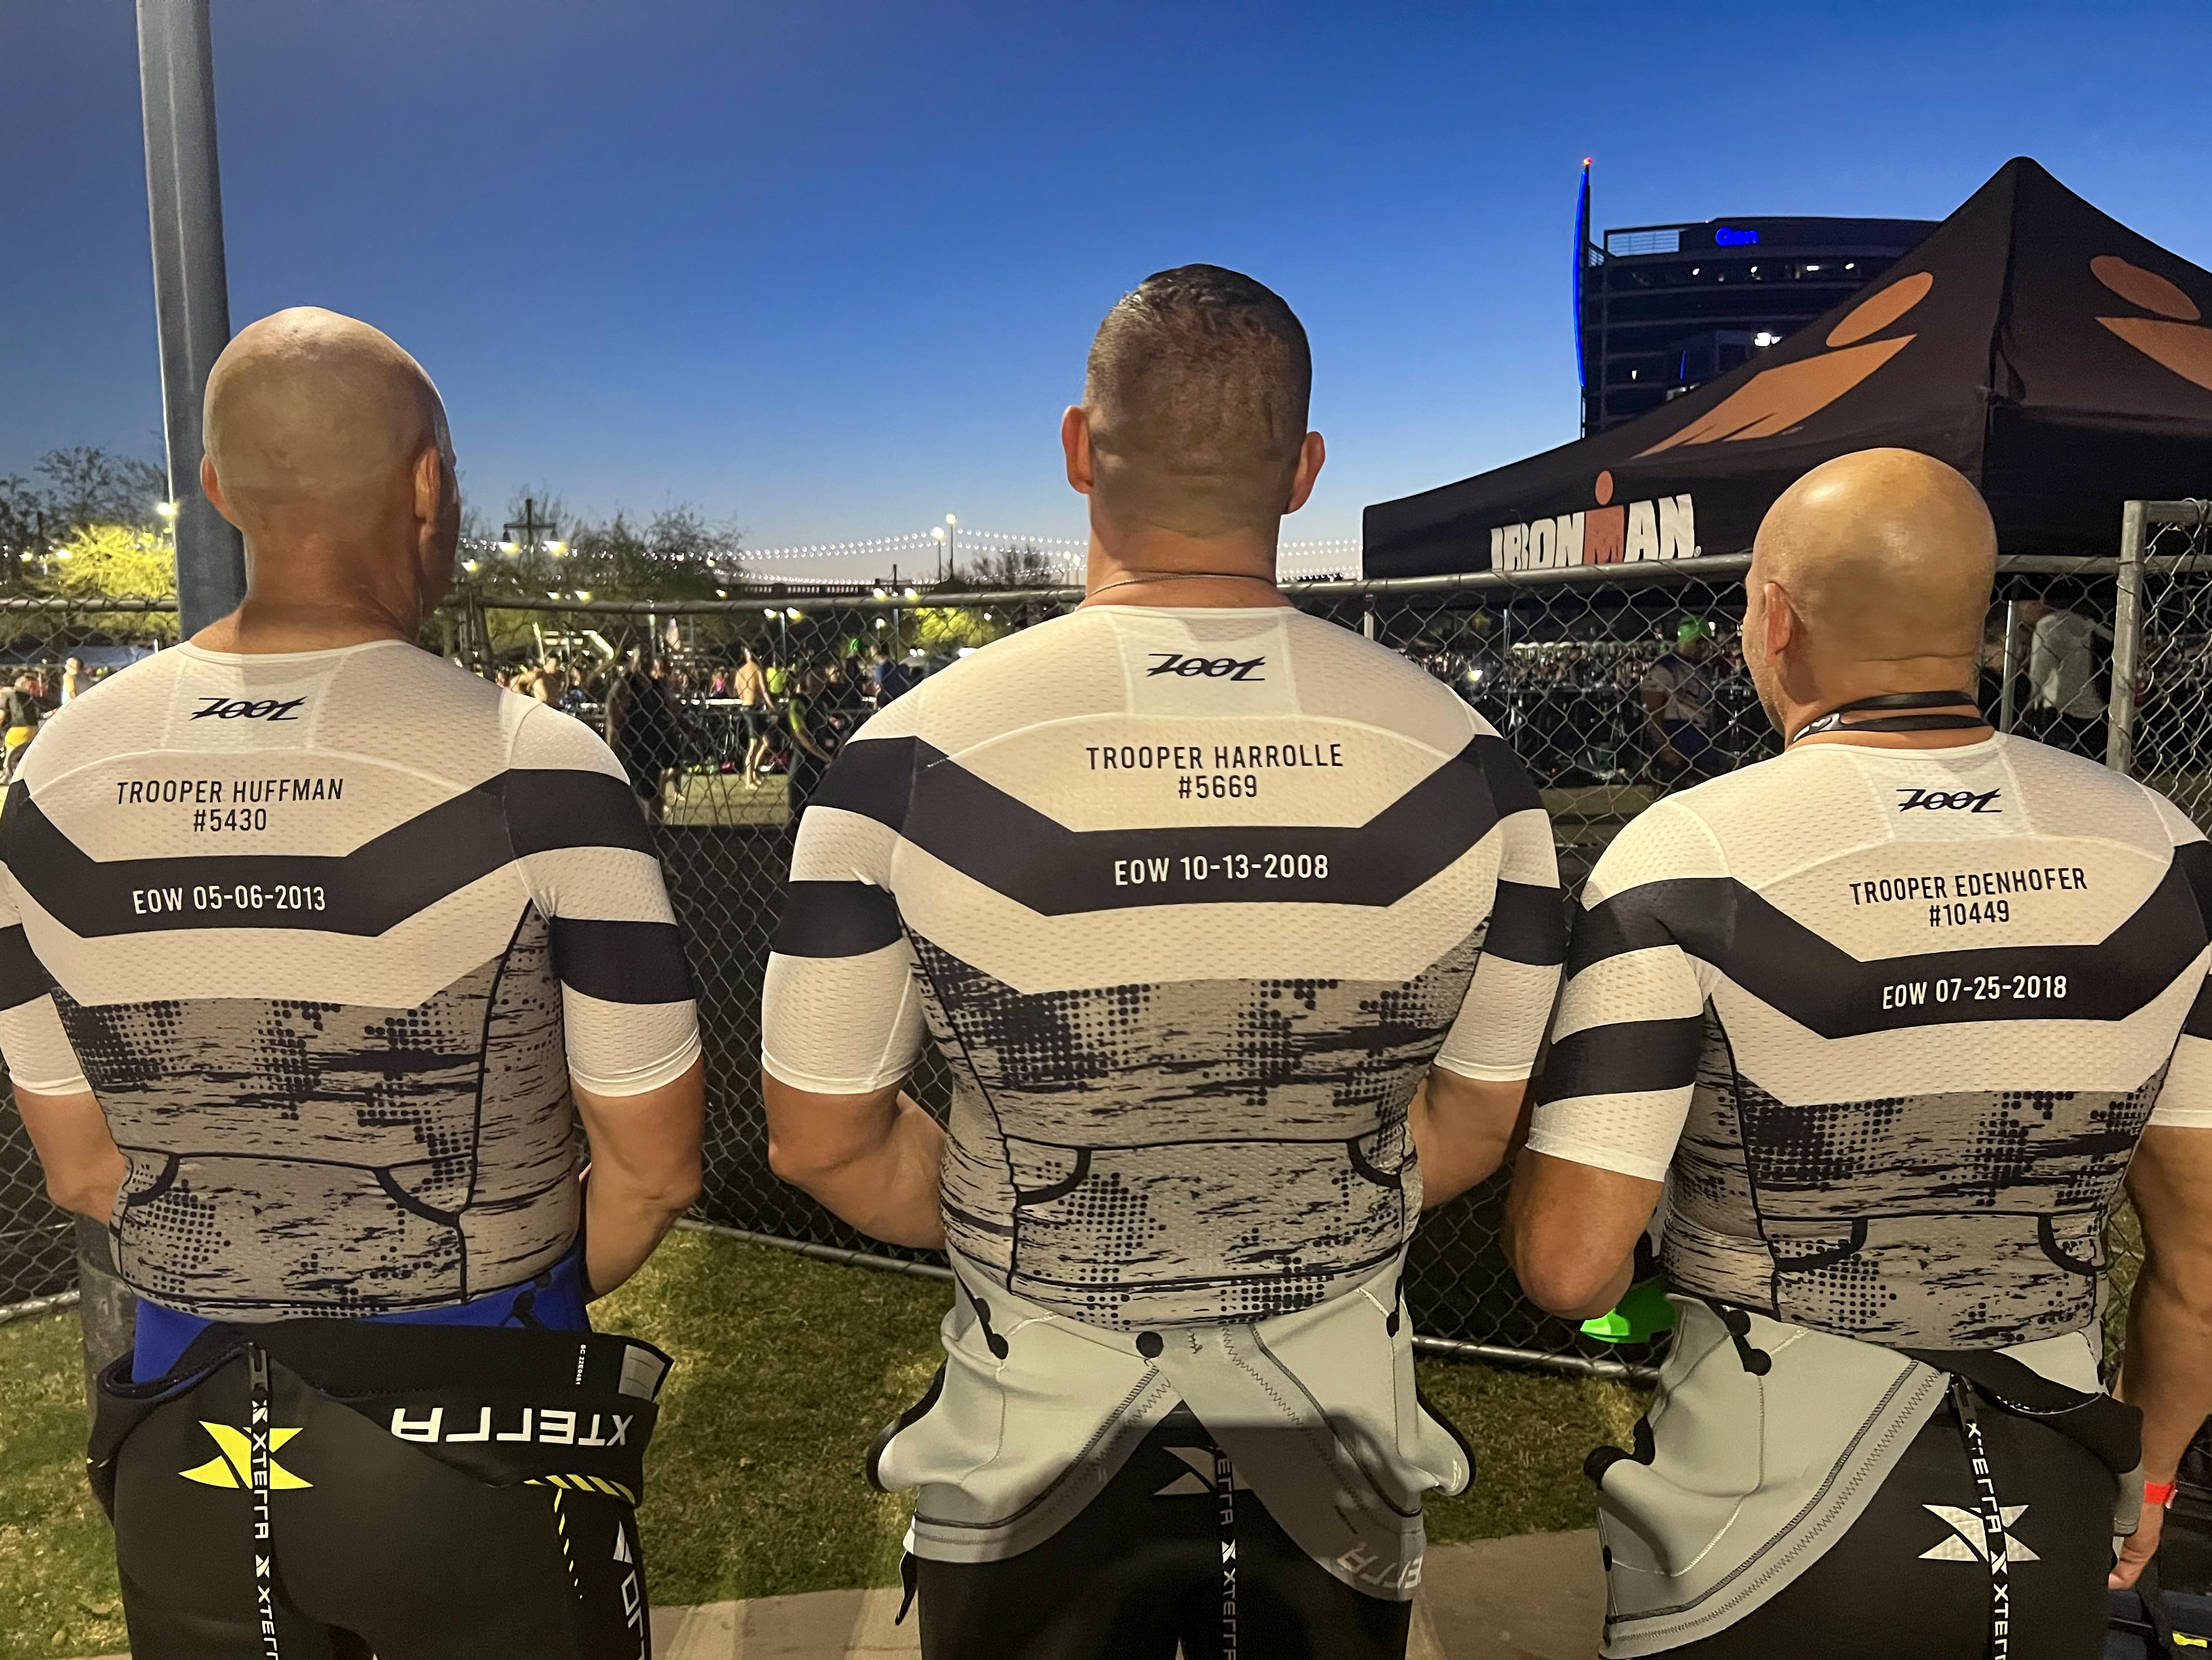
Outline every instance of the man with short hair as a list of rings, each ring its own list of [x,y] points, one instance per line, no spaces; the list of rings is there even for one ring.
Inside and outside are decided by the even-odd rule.
[[[1746,585],[1745,657],[1784,754],[1658,803],[1620,832],[1584,888],[1553,1043],[1509,1207],[1509,1244],[1525,1288],[1555,1313],[1592,1316],[1617,1304],[1656,1207],[1680,1321],[1656,1401],[1627,1450],[1593,1455],[1610,1585],[1607,1657],[2085,1660],[2101,1652],[2112,1533],[2133,1532],[2114,1584],[2130,1583],[2154,1548],[2179,1457],[2212,1407],[2212,844],[2164,797],[2089,762],[1990,729],[1972,695],[1996,558],[1991,518],[1966,479],[1923,454],[1878,449],[1824,463],[1783,494],[1759,529]],[[2099,1387],[2107,1223],[2125,1180],[2144,1231],[2119,1403]]]
[[[219,357],[205,393],[206,495],[244,532],[248,589],[240,609],[55,714],[0,816],[0,1045],[56,1201],[110,1227],[118,1273],[139,1297],[134,1352],[100,1377],[91,1475],[113,1519],[125,1608],[136,1660],[378,1656],[380,1660],[632,1660],[649,1645],[634,1505],[665,1357],[647,1343],[591,1334],[584,1306],[635,1271],[697,1189],[702,1091],[693,991],[659,868],[617,763],[584,727],[416,648],[419,624],[450,582],[459,508],[442,405],[415,360],[366,324],[305,307],[248,326]]]
[[[1675,646],[1655,660],[1640,682],[1647,733],[1656,759],[1675,783],[1690,784],[1723,775],[1733,767],[1735,760],[1715,741],[1711,730],[1717,677],[1712,660],[1715,646],[1711,624],[1703,617],[1688,617],[1678,625]]]
[[[939,1383],[878,1441],[869,1469],[882,1487],[921,1487],[910,1544],[929,1660],[1073,1660],[1402,1656],[1424,1550],[1421,1494],[1464,1488],[1472,1462],[1453,1432],[1416,1404],[1402,1267],[1417,1216],[1491,1173],[1510,1137],[1556,984],[1563,914],[1549,826],[1533,785],[1492,728],[1449,690],[1389,651],[1291,608],[1273,580],[1281,516],[1306,502],[1324,456],[1306,421],[1311,364],[1304,330],[1282,299],[1248,277],[1203,265],[1155,274],[1112,309],[1092,344],[1084,400],[1062,423],[1068,477],[1091,509],[1090,599],[1073,614],[1000,640],[922,681],[848,742],[799,827],[788,899],[766,976],[763,1060],[772,1165],[861,1231],[902,1245],[948,1247],[957,1280]],[[927,1040],[952,1064],[949,1134],[902,1090]]]
[[[898,659],[884,643],[878,642],[872,647],[873,663],[869,672],[870,698],[878,711],[886,708],[911,688],[918,678],[908,666]]]

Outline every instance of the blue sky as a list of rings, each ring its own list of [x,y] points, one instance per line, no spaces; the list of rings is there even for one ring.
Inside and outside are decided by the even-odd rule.
[[[1279,289],[1304,316],[1316,349],[1316,422],[1331,441],[1330,468],[1291,537],[1353,536],[1362,506],[1510,460],[1572,436],[1577,407],[1566,284],[1576,168],[1595,155],[1599,225],[1785,212],[1942,216],[2014,153],[2031,154],[2102,208],[2198,263],[2212,265],[2212,139],[2168,66],[2205,59],[2212,15],[2202,4],[1528,4],[938,3],[742,4],[696,0],[213,0],[233,322],[312,301],[376,321],[419,356],[447,393],[470,495],[496,512],[519,486],[544,482],[589,511],[692,502],[763,547],[914,532],[956,510],[968,526],[1079,536],[1081,508],[1060,477],[1055,429],[1099,315],[1147,271],[1198,258],[1244,268]],[[0,306],[0,473],[61,444],[100,443],[157,457],[159,418],[132,19],[129,0],[40,0],[0,7],[0,159],[9,183]]]

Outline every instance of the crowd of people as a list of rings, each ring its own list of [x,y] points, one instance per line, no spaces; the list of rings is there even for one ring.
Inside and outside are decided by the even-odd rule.
[[[769,776],[784,775],[788,812],[794,820],[843,743],[863,721],[917,684],[931,666],[917,654],[900,655],[880,645],[866,654],[847,649],[787,659],[741,643],[723,653],[659,652],[638,645],[610,658],[593,653],[553,654],[491,672],[495,684],[595,726],[622,763],[649,819],[660,821],[670,789],[692,770],[741,776],[747,791],[758,791]]]
[[[863,1236],[945,1255],[952,1275],[937,1377],[873,1442],[866,1478],[915,1496],[902,1566],[930,1660],[1404,1660],[1427,1556],[1424,1501],[1477,1481],[1477,1450],[1416,1390],[1407,1255],[1424,1212],[1506,1175],[1505,1257],[1529,1299],[1556,1316],[1673,1335],[1652,1403],[1621,1444],[1593,1450],[1608,1660],[2094,1660],[2118,1591],[2147,1588],[2190,1448],[2212,1408],[2212,842],[2157,790],[2073,752],[1996,731],[1980,696],[1997,533],[1975,485],[1930,456],[1887,448],[1831,458],[1784,490],[1761,522],[1742,584],[1741,672],[1781,752],[1744,767],[1715,753],[1718,630],[1684,618],[1667,650],[1594,668],[1689,781],[1623,828],[1571,902],[1539,780],[1465,691],[1292,605],[1276,582],[1279,532],[1322,470],[1305,331],[1280,296],[1240,273],[1201,265],[1154,274],[1108,313],[1060,436],[1092,530],[1085,604],[961,661],[912,698],[906,661],[720,664],[746,745],[789,735],[794,814],[785,901],[760,986],[760,1087],[769,1168]],[[435,387],[395,342],[355,319],[301,307],[241,331],[206,389],[207,496],[243,533],[249,581],[240,607],[46,721],[0,816],[0,1049],[56,1201],[105,1226],[137,1312],[133,1347],[98,1375],[88,1470],[111,1518],[137,1660],[374,1655],[386,1660],[630,1660],[653,1648],[637,1513],[668,1356],[644,1336],[593,1332],[587,1305],[635,1274],[700,1192],[708,1079],[690,964],[650,825],[697,700],[641,645],[589,681],[541,660],[517,698],[416,647],[459,533],[455,454]],[[2104,1373],[2105,1229],[2126,1193],[2144,1243],[2118,1383]],[[2035,617],[2057,719],[2077,718],[2054,629]],[[952,1084],[942,1119],[910,1092],[933,1050]]]

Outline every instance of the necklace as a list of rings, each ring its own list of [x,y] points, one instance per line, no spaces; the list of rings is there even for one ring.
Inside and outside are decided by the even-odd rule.
[[[1975,728],[1990,724],[1978,714],[1907,714],[1848,723],[1842,718],[1848,713],[1876,710],[1929,710],[1975,707],[1975,700],[1970,693],[1929,691],[1877,696],[1844,704],[1812,720],[1789,738],[1785,748],[1808,737],[1834,731],[1856,732],[1898,732]]]
[[[1262,582],[1271,587],[1275,586],[1266,579],[1246,574],[1195,572],[1152,572],[1135,574],[1103,584],[1091,591],[1085,599],[1095,599],[1097,594],[1119,587],[1139,583],[1193,580],[1220,580]]]

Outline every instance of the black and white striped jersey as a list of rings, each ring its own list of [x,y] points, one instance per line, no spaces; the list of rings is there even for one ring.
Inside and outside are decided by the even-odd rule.
[[[2212,847],[2173,805],[2134,781],[2036,743],[2002,737],[1928,751],[1814,744],[1661,801],[1626,828],[1585,888],[1529,1146],[1551,1155],[1654,1180],[1671,1175],[1663,1257],[1678,1287],[1814,1329],[1887,1344],[1948,1348],[2004,1347],[2083,1329],[2094,1320],[2105,1261],[2103,1226],[2133,1149],[2147,1123],[2212,1128],[2212,1015],[2203,900],[2212,885]]]
[[[700,1052],[689,973],[656,857],[619,765],[584,726],[401,642],[243,657],[180,646],[135,666],[66,706],[38,734],[0,818],[0,1044],[16,1081],[41,1092],[94,1089],[130,1168],[112,1224],[120,1274],[143,1297],[197,1316],[246,1320],[431,1309],[518,1284],[563,1256],[577,1234],[581,1143],[568,1080],[611,1096],[643,1091],[678,1077]]]
[[[1024,1298],[1105,1326],[1249,1320],[1304,1307],[1360,1283],[1402,1250],[1420,1207],[1406,1108],[1431,1061],[1479,1079],[1526,1077],[1554,996],[1564,915],[1549,829],[1536,792],[1500,738],[1453,693],[1392,653],[1291,609],[1182,610],[1097,606],[1018,634],[929,679],[868,723],[841,754],[799,827],[788,899],[767,973],[763,1062],[773,1076],[807,1091],[864,1093],[902,1079],[932,1037],[956,1080],[943,1198],[951,1247]]]

